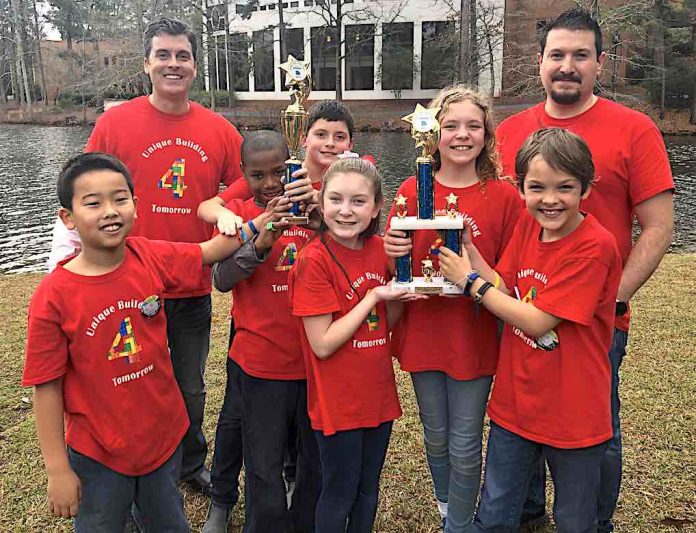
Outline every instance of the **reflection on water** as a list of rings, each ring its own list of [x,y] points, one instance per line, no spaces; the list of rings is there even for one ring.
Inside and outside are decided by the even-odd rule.
[[[70,157],[81,151],[90,132],[89,128],[71,128],[7,125],[0,125],[0,181],[3,186],[0,202],[0,274],[44,270],[51,239],[50,231],[58,208],[55,190],[56,177],[61,165]],[[666,142],[677,185],[674,250],[696,251],[696,233],[693,222],[696,211],[696,138],[669,137]],[[355,147],[360,154],[373,154],[384,177],[385,206],[389,206],[401,181],[414,172],[416,152],[409,136],[404,133],[357,133]]]

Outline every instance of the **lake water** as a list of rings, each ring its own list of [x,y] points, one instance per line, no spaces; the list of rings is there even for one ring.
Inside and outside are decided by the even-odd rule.
[[[5,187],[0,197],[0,273],[44,271],[50,245],[51,231],[58,207],[55,191],[56,176],[61,166],[68,158],[81,152],[91,130],[79,127],[69,128],[1,124],[0,129],[0,182]],[[677,187],[675,201],[675,237],[672,250],[696,252],[696,231],[694,223],[696,219],[696,137],[667,137],[666,142]],[[356,152],[373,154],[379,163],[385,179],[385,194],[388,206],[402,180],[413,173],[416,151],[409,136],[404,133],[359,133],[356,137]]]

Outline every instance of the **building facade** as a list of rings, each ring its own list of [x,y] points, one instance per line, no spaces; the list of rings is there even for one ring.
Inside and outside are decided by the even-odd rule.
[[[312,99],[335,98],[336,69],[340,67],[343,98],[347,100],[424,99],[433,97],[439,89],[459,78],[459,6],[443,0],[281,0],[284,27],[282,47],[286,53],[281,57],[279,1],[260,0],[257,5],[222,3],[208,7],[209,24],[214,30],[206,39],[206,60],[210,68],[205,87],[220,90],[232,89],[240,100],[287,99],[282,72],[278,67],[290,53],[296,58],[310,61],[314,88]],[[498,97],[502,86],[503,42],[505,0],[478,0],[476,8],[476,25],[473,63],[479,90]],[[340,36],[336,30],[337,1],[341,4],[342,19]],[[337,46],[341,57],[337,60]]]

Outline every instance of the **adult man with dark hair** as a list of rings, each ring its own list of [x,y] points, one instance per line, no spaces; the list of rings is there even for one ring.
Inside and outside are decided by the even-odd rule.
[[[213,228],[198,218],[196,213],[199,203],[216,195],[221,184],[230,185],[241,176],[240,161],[241,135],[226,119],[187,99],[189,90],[197,74],[196,61],[197,45],[195,36],[184,22],[163,17],[149,24],[144,33],[144,69],[152,81],[152,94],[133,99],[104,113],[97,122],[84,150],[110,153],[122,160],[130,171],[139,201],[137,215],[132,234],[170,241],[201,242],[211,238]],[[207,453],[207,444],[201,428],[205,402],[204,370],[209,348],[211,317],[211,272],[206,267],[194,291],[167,293],[165,303],[168,326],[168,340],[175,375],[183,396],[190,420],[190,427],[183,440],[181,478],[203,492],[210,490],[210,474],[204,465]],[[60,243],[54,239],[53,251],[61,249]]]
[[[545,101],[502,122],[496,133],[504,174],[513,176],[515,155],[527,136],[538,129],[549,127],[562,127],[576,133],[586,141],[591,150],[596,170],[596,184],[588,199],[583,201],[582,209],[592,214],[615,236],[623,262],[623,271],[618,292],[614,340],[609,355],[612,372],[612,419],[614,434],[609,443],[601,471],[601,489],[598,504],[598,532],[613,531],[612,518],[618,497],[621,478],[621,441],[618,388],[620,367],[626,348],[629,323],[628,301],[651,276],[671,242],[673,227],[673,181],[668,159],[661,134],[649,117],[594,94],[594,86],[607,58],[602,49],[601,29],[588,11],[573,8],[561,14],[547,25],[540,38],[539,66],[541,80],[546,93]],[[523,525],[546,520],[544,493],[544,466],[541,460],[539,474],[532,480],[522,519]],[[632,226],[635,215],[643,231],[632,245]]]

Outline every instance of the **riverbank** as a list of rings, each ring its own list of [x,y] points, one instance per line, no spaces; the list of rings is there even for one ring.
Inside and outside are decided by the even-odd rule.
[[[354,115],[357,131],[407,131],[407,126],[400,118],[413,111],[416,100],[372,100],[350,101],[346,101]],[[84,110],[80,107],[68,109],[35,107],[31,117],[23,110],[16,106],[6,105],[0,107],[0,123],[15,124],[29,124],[53,126],[93,125],[101,111],[94,107],[89,107]],[[280,112],[287,107],[287,101],[237,101],[233,107],[215,109],[241,129],[248,130],[278,128]],[[689,124],[689,111],[685,109],[678,110],[670,109],[666,110],[664,119],[660,119],[658,108],[635,101],[623,102],[651,116],[664,135],[696,135],[696,125]],[[494,116],[496,123],[534,104],[534,101],[509,98],[494,99]],[[308,106],[314,102],[309,101]],[[418,101],[423,104],[428,102]]]
[[[628,352],[622,368],[622,429],[624,445],[624,480],[616,518],[616,532],[621,533],[646,533],[674,531],[693,531],[696,526],[696,504],[693,497],[696,486],[696,431],[694,417],[696,410],[696,351],[693,340],[696,335],[692,314],[693,298],[696,293],[696,254],[667,255],[657,272],[634,299],[635,308]],[[19,387],[25,339],[26,304],[41,274],[0,276],[0,292],[5,296],[0,303],[0,364],[4,370],[0,375],[0,491],[0,530],[17,532],[71,531],[69,522],[48,517],[45,504],[46,479],[35,436],[31,392]],[[395,425],[381,485],[381,499],[375,531],[382,532],[436,532],[439,521],[432,496],[432,487],[422,447],[417,407],[408,375],[398,370],[398,383],[404,415]],[[213,336],[207,370],[208,400],[206,410],[205,433],[212,440],[224,390],[229,296],[214,293]],[[205,519],[208,500],[185,490],[186,511],[194,531],[200,530]],[[237,505],[230,531],[239,532],[243,523],[243,507]]]

